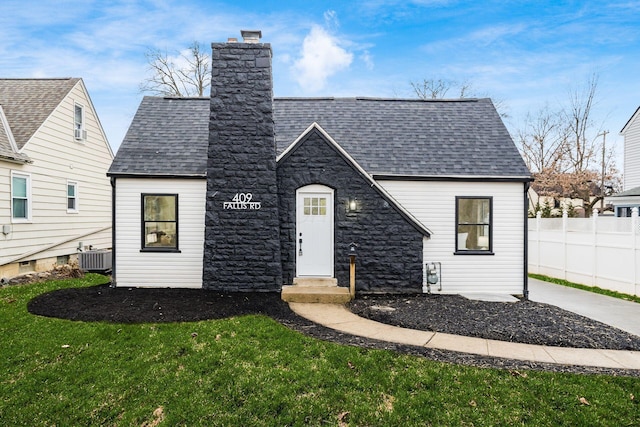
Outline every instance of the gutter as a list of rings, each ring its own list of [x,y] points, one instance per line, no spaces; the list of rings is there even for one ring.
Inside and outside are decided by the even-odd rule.
[[[417,181],[454,181],[477,182],[530,182],[534,179],[530,176],[511,176],[507,175],[501,176],[479,175],[407,175],[385,174],[379,174],[375,173],[371,176],[377,180]]]
[[[528,191],[530,187],[530,182],[524,182],[524,222],[523,237],[524,241],[523,256],[523,296],[525,300],[529,300],[528,277],[528,212],[529,206],[528,195]]]
[[[0,160],[1,160],[12,163],[21,164],[29,164],[33,163],[33,161],[27,158],[28,159],[21,159],[16,157],[4,155],[0,155]]]
[[[110,176],[110,181],[112,189],[112,247],[112,263],[111,280],[110,287],[116,287],[116,179],[114,176]]]

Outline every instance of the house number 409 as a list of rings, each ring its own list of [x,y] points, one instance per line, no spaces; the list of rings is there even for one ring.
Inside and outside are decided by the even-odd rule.
[[[233,202],[240,203],[249,203],[252,199],[253,198],[252,193],[236,193],[234,197],[232,199]]]

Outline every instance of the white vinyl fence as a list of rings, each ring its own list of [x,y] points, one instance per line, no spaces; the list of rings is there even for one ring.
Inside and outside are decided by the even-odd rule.
[[[640,295],[640,223],[636,207],[631,218],[620,218],[599,216],[594,212],[593,218],[567,218],[566,213],[560,218],[533,218],[528,221],[529,272],[620,292],[633,295]]]

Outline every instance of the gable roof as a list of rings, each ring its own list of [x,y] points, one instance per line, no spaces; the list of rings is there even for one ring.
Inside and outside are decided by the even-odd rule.
[[[281,154],[315,122],[353,158],[373,178],[396,177],[425,178],[458,178],[462,177],[530,180],[530,174],[493,105],[489,99],[437,100],[404,100],[357,98],[275,98],[273,104],[277,155]],[[205,176],[208,144],[209,98],[178,98],[144,97],[109,171],[111,175]]]
[[[431,236],[432,232],[425,226],[412,214],[399,203],[380,185],[342,148],[321,126],[314,122],[293,142],[277,158],[277,162],[283,161],[291,154],[307,139],[308,135],[315,131],[339,154],[352,169],[357,173],[386,201],[406,220],[420,233],[427,236]]]
[[[623,127],[620,132],[621,135],[624,135],[627,129],[638,116],[639,114],[640,116],[640,107],[638,107],[626,123]]]
[[[0,160],[4,160],[19,163],[29,163],[31,161],[27,155],[18,152],[12,133],[3,110],[2,105],[0,105]]]
[[[202,177],[206,176],[208,147],[210,102],[210,98],[166,98],[145,96],[137,111],[109,170],[107,175],[136,175],[165,177],[176,176],[185,176]]]
[[[310,123],[316,122],[329,134],[369,173],[375,176],[440,177],[507,177],[528,179],[531,175],[490,99],[426,100],[404,99],[348,98],[281,98],[274,101],[274,117],[278,152],[285,150]]]
[[[18,149],[20,151],[64,98],[81,79],[77,78],[46,78],[44,79],[0,79],[0,101]]]

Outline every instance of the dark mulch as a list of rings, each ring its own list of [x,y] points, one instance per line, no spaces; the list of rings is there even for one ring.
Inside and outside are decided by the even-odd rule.
[[[279,293],[223,293],[203,290],[183,289],[144,289],[112,288],[107,285],[86,288],[58,290],[41,295],[28,302],[28,309],[32,314],[81,321],[102,321],[120,323],[134,323],[183,322],[225,318],[250,314],[261,314],[271,317],[289,328],[313,337],[342,344],[395,351],[425,357],[435,361],[514,370],[531,369],[565,372],[640,376],[640,371],[634,371],[547,364],[496,358],[384,342],[346,334],[313,323],[293,313],[287,304],[280,299]],[[611,348],[640,349],[640,339],[613,328],[554,307],[525,301],[511,304],[472,301],[456,296],[398,295],[392,296],[361,296],[351,304],[352,310],[361,315],[387,323],[418,329],[432,330],[450,333],[529,343],[597,348]],[[397,308],[392,312],[371,309],[372,305]]]
[[[551,346],[640,351],[640,337],[623,331],[574,313],[566,311],[555,306],[531,301],[505,302],[491,302],[471,300],[458,295],[432,295],[418,294],[398,296],[365,296],[353,301],[350,305],[351,311],[363,317],[389,324],[407,328],[484,338],[504,341]]]

